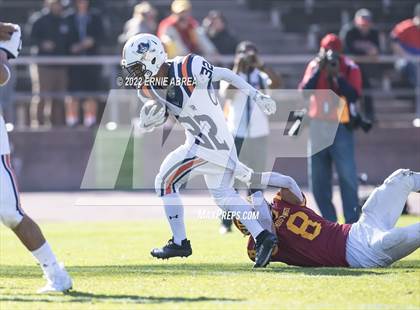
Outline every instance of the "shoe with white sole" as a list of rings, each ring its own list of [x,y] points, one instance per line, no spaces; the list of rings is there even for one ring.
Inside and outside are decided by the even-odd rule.
[[[47,279],[47,284],[42,288],[38,290],[38,293],[43,294],[47,293],[60,292],[64,292],[69,291],[72,287],[72,280],[64,267],[64,266],[61,262],[54,271],[50,274],[44,273],[44,277]]]

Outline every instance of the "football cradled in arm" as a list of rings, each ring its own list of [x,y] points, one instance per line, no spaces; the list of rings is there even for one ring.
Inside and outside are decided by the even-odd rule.
[[[141,109],[140,114],[140,118],[139,127],[149,132],[153,131],[157,127],[165,123],[168,117],[166,106],[153,100],[150,100],[145,103]]]

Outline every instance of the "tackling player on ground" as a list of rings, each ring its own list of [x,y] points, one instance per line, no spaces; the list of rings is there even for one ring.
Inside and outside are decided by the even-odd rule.
[[[10,148],[4,120],[0,113],[0,153],[1,157],[0,170],[0,219],[3,224],[8,227],[14,232],[24,245],[33,255],[40,265],[47,280],[46,286],[39,290],[38,293],[57,292],[61,292],[66,291],[72,288],[72,282],[63,265],[58,263],[54,254],[39,227],[21,208],[16,180],[11,164],[10,155]],[[0,86],[4,86],[10,78],[10,70],[8,66],[8,59],[13,58],[17,58],[21,47],[21,33],[19,25],[0,23]]]
[[[387,178],[382,185],[375,189],[362,208],[362,214],[358,222],[351,224],[340,224],[326,220],[307,207],[306,202],[300,203],[298,198],[286,190],[280,190],[274,198],[272,204],[268,204],[262,196],[261,192],[256,193],[252,198],[256,211],[259,211],[259,220],[262,226],[276,234],[278,241],[272,254],[271,261],[277,261],[291,265],[311,267],[349,267],[362,268],[385,267],[408,255],[420,247],[420,222],[406,227],[395,227],[397,221],[401,214],[408,196],[412,192],[420,192],[420,174],[406,169],[401,169],[396,171]],[[248,242],[248,254],[251,259],[255,259],[254,241],[251,237]],[[235,224],[244,234],[248,233],[245,228],[238,220],[234,220]]]
[[[261,110],[267,114],[273,114],[276,109],[276,103],[269,97],[259,92],[229,69],[213,66],[201,56],[191,54],[168,60],[161,41],[155,35],[139,34],[129,39],[124,46],[121,65],[129,72],[129,76],[141,80],[138,86],[138,95],[144,105],[140,113],[140,126],[148,131],[163,124],[166,120],[168,113],[172,114],[184,128],[186,133],[186,142],[168,155],[163,162],[155,181],[156,192],[162,198],[166,215],[173,234],[167,245],[152,250],[151,255],[158,258],[168,258],[178,256],[186,257],[192,254],[192,247],[186,237],[182,202],[178,193],[180,186],[196,175],[203,175],[208,188],[217,205],[223,210],[243,213],[252,211],[252,206],[233,189],[233,180],[237,178],[249,185],[254,172],[238,160],[233,138],[228,129],[223,113],[212,86],[212,82],[223,80],[227,81],[254,100]],[[256,254],[255,267],[263,267],[267,264],[276,241],[275,235],[261,227],[255,219],[242,219],[243,223],[256,241]],[[263,180],[258,180],[266,185],[283,183],[299,196],[300,192],[294,180],[289,177],[268,173]]]

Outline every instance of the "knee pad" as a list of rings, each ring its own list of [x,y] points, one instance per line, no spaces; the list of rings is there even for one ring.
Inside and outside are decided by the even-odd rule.
[[[9,228],[12,229],[19,225],[23,218],[23,214],[19,213],[15,208],[14,206],[1,206],[0,209],[0,219],[3,224]]]

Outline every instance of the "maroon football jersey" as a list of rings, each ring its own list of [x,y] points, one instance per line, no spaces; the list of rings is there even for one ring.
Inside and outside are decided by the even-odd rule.
[[[273,251],[271,261],[276,261],[283,262],[289,265],[319,267],[323,266],[334,267],[349,267],[346,258],[346,241],[352,224],[340,224],[326,220],[305,206],[293,205],[283,201],[278,193],[273,200],[272,210],[273,222],[278,240],[277,246]],[[248,255],[253,261],[255,257],[254,240],[250,237],[248,243]]]

